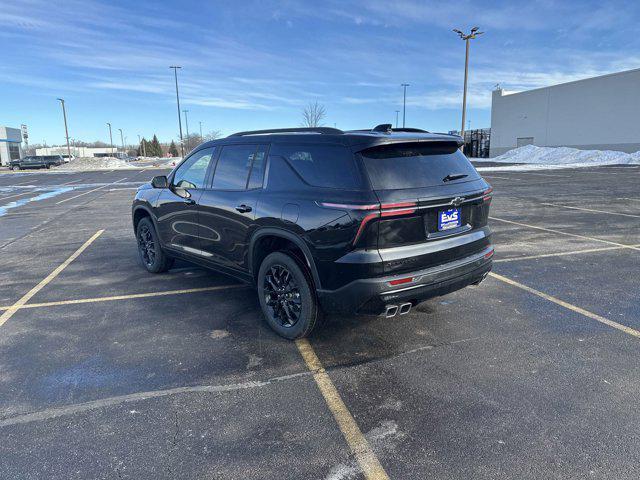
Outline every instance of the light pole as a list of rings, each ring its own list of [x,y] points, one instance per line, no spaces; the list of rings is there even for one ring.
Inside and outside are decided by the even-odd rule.
[[[142,151],[141,152],[143,157],[146,157],[146,148],[145,143],[142,142],[141,137],[138,133],[139,143],[140,146]]]
[[[181,113],[180,109],[179,96],[177,76],[177,69],[181,69],[181,66],[171,66],[168,68],[174,69],[175,83],[176,90],[177,108],[179,122],[179,126],[180,140],[182,157],[184,157],[184,148],[182,131],[181,120]]]
[[[394,112],[396,113],[395,128],[398,128],[398,126],[399,112],[401,111],[397,110]]]
[[[124,144],[123,132],[122,129],[119,128],[118,130],[119,130],[121,138],[121,143],[123,151],[123,153],[125,149]]]
[[[464,140],[465,125],[466,115],[466,99],[467,95],[468,73],[469,50],[470,44],[470,40],[475,38],[479,35],[483,34],[485,32],[479,32],[479,27],[473,27],[469,34],[465,34],[457,29],[452,30],[458,34],[461,39],[465,41],[466,46],[465,51],[465,68],[464,77],[463,100],[462,109],[461,132],[461,136]]]
[[[406,112],[406,88],[411,85],[404,83],[400,85],[403,87],[403,128],[405,128]]]
[[[112,132],[112,128],[110,123],[107,123],[109,130],[110,139],[111,151],[111,155],[113,158],[113,145]]]
[[[186,134],[187,150],[187,154],[189,150],[190,141],[188,125],[188,115],[187,117],[188,110],[184,109],[186,110],[183,110],[185,117]]]
[[[200,135],[200,139],[201,143],[203,141],[202,126],[202,121],[199,121]]]
[[[60,98],[56,98],[61,102],[63,113],[64,122],[65,128],[65,132],[67,147],[69,159],[71,158],[68,130],[67,123],[66,112],[65,103],[64,99]]]

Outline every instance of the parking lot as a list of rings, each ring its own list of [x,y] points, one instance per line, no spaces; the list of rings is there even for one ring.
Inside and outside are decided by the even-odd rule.
[[[275,335],[263,322],[254,290],[229,278],[181,262],[166,274],[150,275],[139,265],[130,216],[131,200],[138,185],[167,170],[145,169],[64,173],[38,171],[0,172],[0,479],[154,478],[281,479],[639,478],[640,474],[640,284],[640,167],[603,167],[527,172],[481,172],[495,188],[491,217],[496,253],[493,274],[481,284],[425,303],[400,318],[330,317],[307,341],[289,342]]]

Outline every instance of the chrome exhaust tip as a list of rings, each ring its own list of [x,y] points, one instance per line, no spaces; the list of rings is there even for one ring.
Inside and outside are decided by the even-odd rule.
[[[399,311],[400,315],[404,315],[409,313],[412,307],[412,303],[408,302],[410,303],[405,303],[401,305],[400,304]]]
[[[398,306],[394,305],[387,305],[385,308],[385,317],[387,318],[391,318],[395,316],[398,312]]]

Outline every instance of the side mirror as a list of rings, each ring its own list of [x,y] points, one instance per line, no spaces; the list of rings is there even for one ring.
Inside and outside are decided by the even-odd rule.
[[[151,183],[152,187],[155,188],[168,188],[168,180],[166,176],[156,176],[152,178]]]

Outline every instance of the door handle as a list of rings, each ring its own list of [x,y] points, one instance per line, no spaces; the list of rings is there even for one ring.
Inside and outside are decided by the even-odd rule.
[[[243,204],[236,206],[236,210],[241,213],[251,212],[253,207]]]

